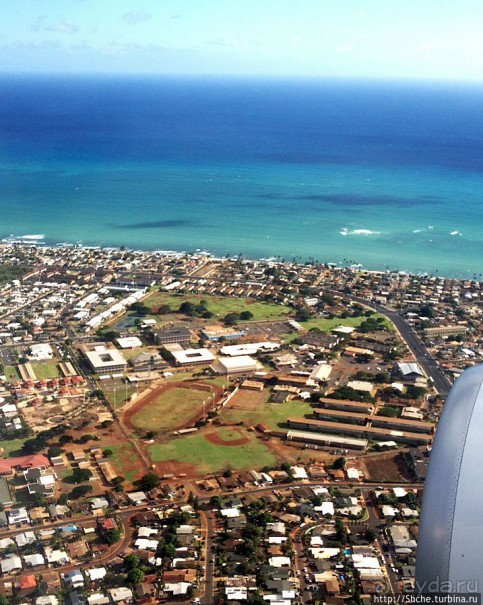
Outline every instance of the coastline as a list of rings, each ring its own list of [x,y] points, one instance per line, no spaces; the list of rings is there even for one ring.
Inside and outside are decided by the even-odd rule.
[[[270,265],[279,264],[286,267],[307,265],[318,266],[331,270],[358,272],[366,274],[381,275],[393,275],[406,276],[414,278],[435,278],[452,280],[471,281],[481,283],[482,279],[476,279],[476,273],[472,277],[457,275],[446,275],[439,272],[433,273],[394,269],[380,269],[368,267],[349,259],[345,262],[323,261],[314,258],[306,259],[299,257],[290,261],[277,256],[269,257],[257,257],[245,256],[244,254],[219,256],[209,251],[200,249],[190,250],[156,249],[145,249],[114,245],[90,245],[79,242],[65,242],[51,243],[45,240],[43,234],[28,234],[21,236],[14,236],[0,239],[0,248],[7,247],[37,248],[50,251],[62,251],[73,250],[98,251],[108,253],[123,252],[141,255],[178,258],[185,256],[195,258],[205,257],[215,262],[244,260],[245,261]]]

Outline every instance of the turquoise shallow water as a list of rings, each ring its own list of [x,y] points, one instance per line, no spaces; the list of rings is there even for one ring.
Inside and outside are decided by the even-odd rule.
[[[81,242],[87,245],[123,245],[140,249],[207,250],[215,254],[304,260],[315,258],[324,262],[354,262],[373,269],[394,269],[454,276],[479,276],[483,249],[482,155],[483,149],[482,90],[478,88],[451,89],[407,84],[390,85],[352,83],[126,80],[0,79],[0,237],[42,234],[44,243]]]

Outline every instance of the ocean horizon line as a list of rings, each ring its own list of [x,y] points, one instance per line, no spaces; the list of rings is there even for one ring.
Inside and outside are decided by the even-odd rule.
[[[257,83],[266,82],[285,82],[321,84],[356,84],[367,85],[376,84],[382,87],[400,84],[409,86],[426,85],[446,86],[452,84],[471,87],[483,87],[483,78],[477,79],[429,77],[403,76],[384,77],[360,75],[356,76],[340,75],[274,74],[259,74],[205,73],[135,72],[110,72],[80,71],[76,72],[60,71],[9,71],[0,69],[0,78],[11,79],[29,78],[43,80],[49,79],[82,80],[103,80],[107,83],[111,81],[128,80],[153,80],[207,82],[231,82],[235,83],[240,81]]]

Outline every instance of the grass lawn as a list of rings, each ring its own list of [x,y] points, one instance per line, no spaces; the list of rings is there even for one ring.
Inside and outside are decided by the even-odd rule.
[[[323,332],[329,332],[334,328],[342,325],[356,328],[360,326],[367,318],[363,316],[361,317],[357,317],[341,318],[335,317],[331,319],[319,318],[315,318],[304,322],[300,322],[304,329],[309,330],[313,328],[317,328]],[[381,324],[381,328],[384,328],[393,331],[394,329],[393,325],[386,318],[379,314],[373,314],[372,317],[377,318],[381,317],[385,321]],[[285,340],[289,342],[298,336],[298,334],[290,334]]]
[[[313,412],[312,406],[308,403],[301,401],[289,401],[284,403],[270,403],[266,402],[261,404],[255,409],[239,409],[243,406],[236,404],[236,409],[228,407],[223,410],[221,414],[221,419],[230,422],[243,422],[250,427],[259,424],[267,425],[271,429],[276,429],[285,428],[286,418],[293,417],[302,417]]]
[[[175,387],[163,392],[151,403],[145,406],[131,417],[131,421],[134,426],[141,430],[172,430],[182,425],[195,415],[197,411],[201,406],[203,402],[209,403],[211,397],[210,392],[188,388],[179,387]]]
[[[20,451],[24,443],[29,437],[16,439],[6,440],[2,440],[0,445],[3,451],[3,457],[12,457],[22,455]]]
[[[195,376],[196,370],[191,372],[179,372],[175,373],[171,376],[166,377],[165,379],[167,383],[171,382],[175,382],[186,381],[193,379],[202,381],[204,383],[211,383],[220,386],[226,386],[227,378],[222,376],[215,377],[209,376]]]
[[[205,439],[202,434],[192,435],[173,440],[165,444],[157,444],[149,447],[149,453],[153,462],[176,461],[195,466],[201,473],[208,473],[221,471],[227,468],[238,469],[255,469],[275,465],[277,461],[266,445],[259,441],[254,434],[243,431],[237,431],[236,437],[229,434],[234,430],[228,427],[219,428],[214,431],[212,426],[206,432],[216,432],[222,439],[228,442],[233,439],[237,439],[244,435],[248,436],[249,442],[243,445],[234,446],[213,444]]]
[[[45,361],[31,364],[34,371],[38,379],[43,379],[47,380],[52,378],[56,378],[60,377],[60,374],[57,361],[54,360],[50,361]]]
[[[138,354],[141,353],[146,353],[151,354],[159,352],[150,348],[144,347],[138,347],[140,348],[130,349],[123,349],[120,351],[123,357],[128,361],[133,357]]]
[[[136,450],[132,443],[128,442],[124,442],[126,443],[103,446],[103,449],[109,449],[114,453],[107,459],[118,475],[124,477],[126,481],[131,483],[140,478],[144,473],[143,467],[140,463]]]
[[[16,366],[9,366],[7,365],[3,366],[4,365],[0,366],[1,370],[1,374],[5,375],[7,380],[18,380],[20,377],[17,370]]]
[[[116,408],[122,406],[126,401],[130,399],[131,395],[137,391],[137,389],[135,385],[116,382],[115,384],[106,385],[99,381],[98,386],[103,391],[108,402]]]
[[[273,303],[258,301],[253,299],[212,296],[188,295],[183,294],[177,295],[165,292],[156,292],[149,296],[143,303],[152,309],[156,309],[161,305],[169,305],[174,312],[178,310],[179,306],[184,302],[191,302],[197,304],[202,300],[206,301],[208,310],[214,314],[214,318],[224,317],[228,313],[235,312],[250,311],[253,315],[253,320],[281,319],[293,313],[293,310],[285,306]]]

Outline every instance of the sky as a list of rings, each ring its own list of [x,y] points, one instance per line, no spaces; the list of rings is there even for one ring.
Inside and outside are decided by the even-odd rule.
[[[0,0],[0,72],[17,73],[82,73],[137,74],[275,76],[482,80],[483,76],[483,45],[481,38],[483,5],[480,0],[317,0]]]

